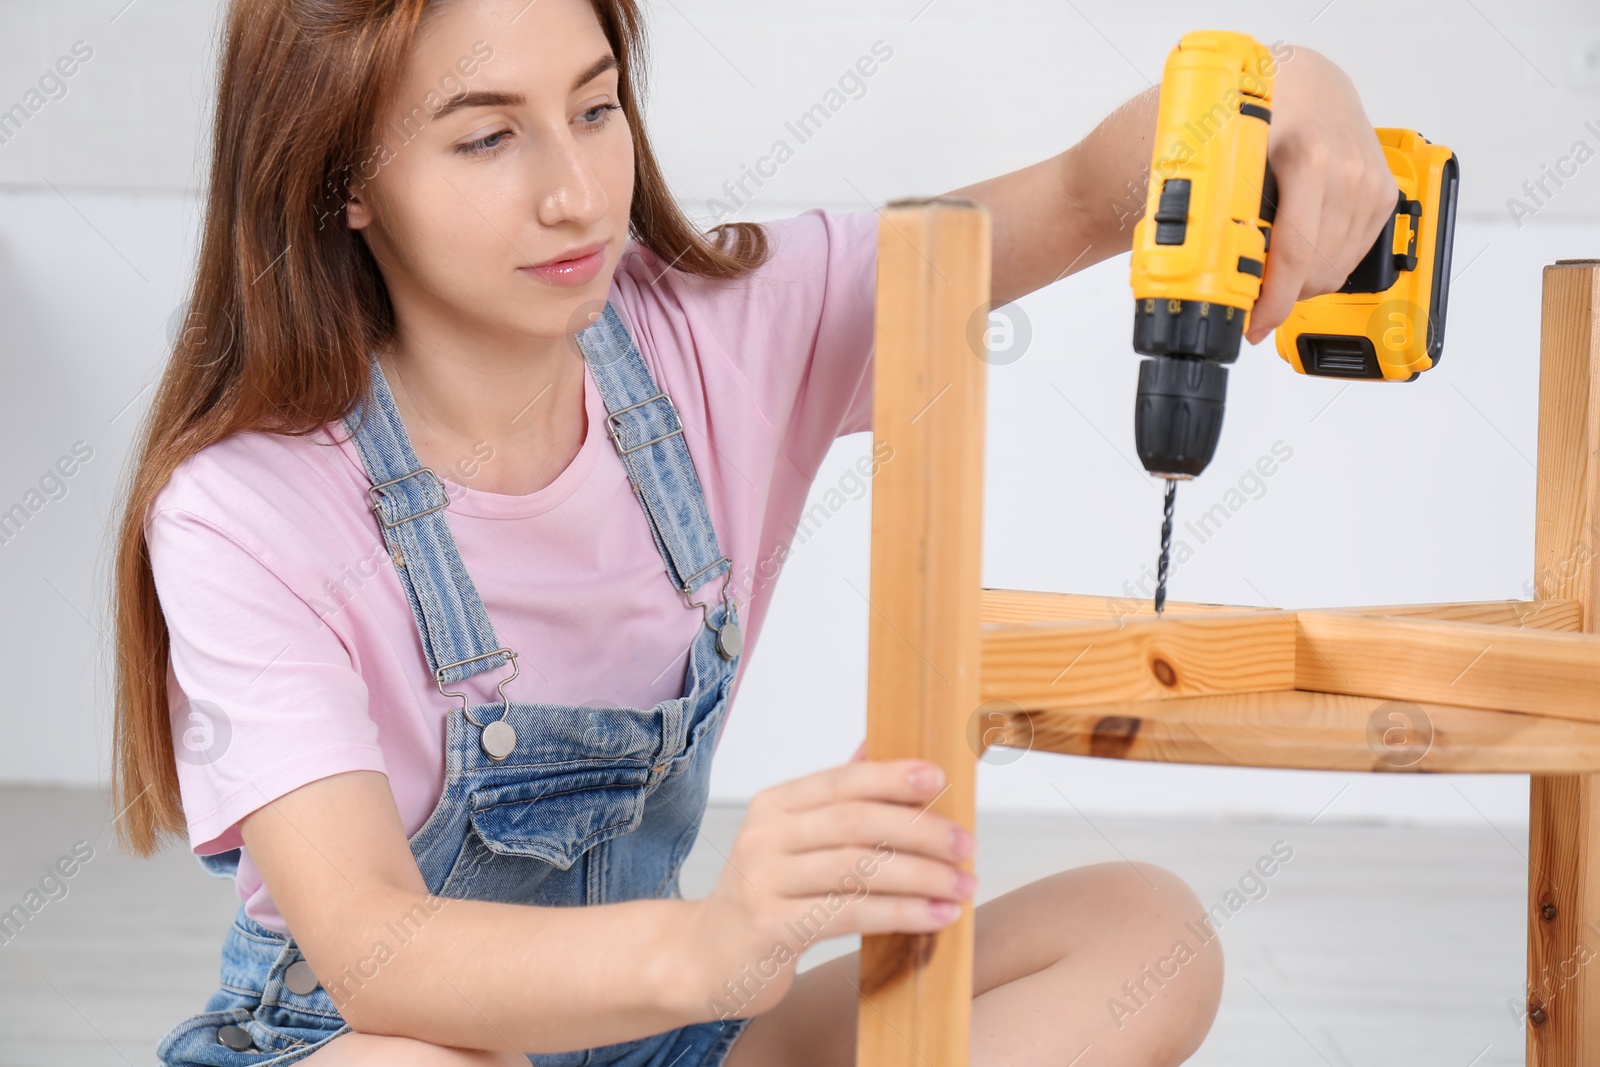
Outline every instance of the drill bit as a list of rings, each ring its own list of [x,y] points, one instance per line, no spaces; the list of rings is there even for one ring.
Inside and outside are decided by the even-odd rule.
[[[1166,482],[1160,553],[1158,564],[1154,609],[1159,618],[1163,610],[1165,602],[1175,496],[1176,479],[1168,478]]]

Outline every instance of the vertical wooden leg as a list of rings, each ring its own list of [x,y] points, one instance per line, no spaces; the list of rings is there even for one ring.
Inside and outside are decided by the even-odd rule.
[[[948,786],[926,809],[974,828],[976,758],[966,739],[966,724],[979,703],[982,492],[986,364],[981,346],[990,294],[991,229],[988,211],[967,200],[943,199],[891,203],[880,214],[874,364],[874,452],[881,460],[873,485],[866,759],[926,758],[942,766]],[[967,1067],[969,1056],[974,917],[969,903],[958,920],[935,934],[887,934],[862,937],[857,1067]]]
[[[1584,632],[1595,632],[1599,570],[1592,561],[1600,542],[1600,356],[1600,261],[1562,261],[1545,269],[1543,289],[1536,514],[1535,598],[1571,597],[1582,602]],[[1531,779],[1527,1028],[1527,1063],[1532,1067],[1583,1067],[1600,1063],[1600,773],[1576,775],[1534,775]]]

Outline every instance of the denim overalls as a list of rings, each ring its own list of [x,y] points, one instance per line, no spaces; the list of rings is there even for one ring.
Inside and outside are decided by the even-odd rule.
[[[371,359],[372,415],[363,419],[366,397],[346,420],[370,477],[372,506],[421,631],[423,649],[442,696],[451,701],[446,730],[444,787],[434,810],[409,842],[430,894],[445,897],[551,906],[593,905],[639,898],[680,897],[679,869],[697,834],[707,797],[712,756],[742,648],[736,602],[726,593],[733,562],[720,552],[676,409],[656,385],[618,313],[608,302],[600,318],[576,337],[606,407],[611,435],[666,563],[667,575],[703,620],[690,651],[685,693],[648,709],[522,702],[505,692],[517,675],[516,652],[500,645],[445,522],[446,489],[430,470],[420,468],[379,364]],[[314,975],[293,941],[247,917],[242,905],[222,944],[221,985],[199,1013],[170,1030],[156,1048],[162,1067],[276,1067],[301,1060],[349,1030],[325,984],[345,1002],[375,971],[359,962],[337,976]],[[720,1067],[749,1018],[707,1021],[641,1039],[587,1050],[527,1056],[536,1067]],[[491,702],[473,704],[450,683],[506,665]],[[430,915],[420,907],[411,919],[391,922],[388,951],[398,953]],[[215,876],[234,877],[238,849],[198,859]],[[691,594],[720,576],[720,602]]]

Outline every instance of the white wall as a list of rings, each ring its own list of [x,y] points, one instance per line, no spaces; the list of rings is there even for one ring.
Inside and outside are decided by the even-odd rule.
[[[785,216],[812,206],[862,210],[899,196],[938,193],[1039,160],[1072,144],[1119,102],[1158,78],[1166,53],[1185,30],[1220,26],[1322,50],[1352,74],[1374,125],[1407,125],[1458,151],[1464,176],[1446,352],[1439,368],[1408,387],[1335,384],[1293,375],[1266,345],[1244,352],[1232,373],[1227,428],[1211,469],[1178,494],[1179,534],[1280,439],[1294,455],[1173,577],[1173,598],[1294,606],[1520,597],[1532,575],[1540,268],[1555,259],[1600,256],[1600,163],[1588,163],[1520,227],[1506,202],[1581,141],[1600,149],[1600,16],[1590,2],[1162,2],[914,0],[869,4],[814,0],[800,14],[720,0],[648,4],[653,26],[651,129],[668,174],[691,213],[709,225],[734,205],[743,219]],[[217,7],[211,0],[0,0],[0,110],[18,102],[80,40],[94,53],[0,150],[0,511],[19,501],[80,440],[93,456],[0,552],[0,647],[7,649],[8,694],[0,782],[103,782],[109,757],[105,530],[132,431],[163,355],[167,323],[191,266]],[[1137,361],[1130,348],[1126,257],[1118,257],[1018,302],[1033,331],[1025,356],[991,369],[985,520],[985,585],[1119,595],[1155,563],[1160,487],[1137,466],[1129,424]],[[870,501],[860,498],[793,552],[721,749],[713,790],[728,799],[847,758],[864,732],[866,606]],[[1515,822],[1525,818],[1526,778],[1323,774],[1147,766],[1034,754],[980,771],[983,805],[1128,812],[1271,813],[1293,817]],[[894,53],[814,138],[800,145],[784,124],[808,109],[878,40]],[[784,137],[796,156],[736,201],[724,190]],[[819,493],[871,448],[865,433],[840,441],[818,477]]]

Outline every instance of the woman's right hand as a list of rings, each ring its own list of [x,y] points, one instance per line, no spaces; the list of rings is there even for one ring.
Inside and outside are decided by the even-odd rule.
[[[776,1005],[791,987],[799,955],[818,940],[848,935],[935,931],[955,920],[977,884],[968,867],[975,846],[971,834],[957,822],[925,809],[944,789],[944,775],[936,765],[920,759],[862,760],[864,745],[848,763],[768,787],[754,796],[722,873],[711,894],[698,902],[684,934],[695,996],[701,997],[709,1019],[758,1015]]]

